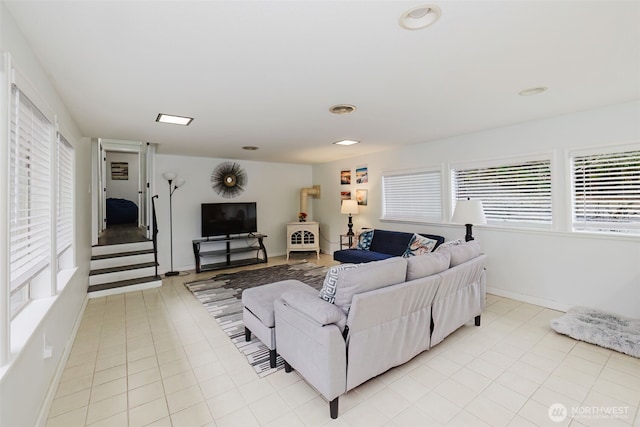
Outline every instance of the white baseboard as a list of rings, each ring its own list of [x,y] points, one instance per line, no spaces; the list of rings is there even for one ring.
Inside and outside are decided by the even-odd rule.
[[[499,288],[487,287],[487,293],[499,296],[508,298],[527,303],[540,306],[551,309],[560,311],[565,312],[573,306],[568,304],[535,297],[501,289]]]
[[[62,355],[42,406],[36,422],[36,427],[45,427],[49,413],[58,388],[59,383],[65,368],[83,317],[89,299],[87,295],[84,300],[83,304],[74,325]]]

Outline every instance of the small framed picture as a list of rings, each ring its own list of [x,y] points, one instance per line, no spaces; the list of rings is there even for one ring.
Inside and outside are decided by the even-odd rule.
[[[111,180],[128,180],[128,162],[111,162]]]
[[[356,192],[356,199],[359,205],[363,206],[367,206],[368,202],[368,190],[364,189],[357,189]]]
[[[351,198],[351,191],[341,191],[340,194],[340,200],[350,200]]]
[[[341,186],[342,185],[350,185],[351,183],[351,170],[341,170],[340,177]]]
[[[355,177],[356,175],[356,184],[364,184],[368,183],[368,167],[366,166],[356,167],[356,172]]]

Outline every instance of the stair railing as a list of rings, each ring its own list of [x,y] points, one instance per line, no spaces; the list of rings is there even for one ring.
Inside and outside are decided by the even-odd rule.
[[[155,276],[158,276],[158,260],[157,241],[157,237],[158,231],[156,214],[155,199],[159,197],[157,194],[152,197],[152,237],[154,254],[155,266]]]

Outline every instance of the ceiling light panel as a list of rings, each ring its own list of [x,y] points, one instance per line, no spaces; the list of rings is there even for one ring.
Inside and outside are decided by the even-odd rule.
[[[399,23],[402,28],[409,30],[416,30],[425,28],[436,22],[441,17],[441,10],[438,6],[432,5],[422,5],[410,9],[404,12],[399,19]]]
[[[157,122],[187,126],[195,119],[188,117],[159,113],[156,119]]]
[[[357,144],[361,141],[349,140],[342,140],[340,141],[334,142],[335,145],[342,145],[347,146]]]

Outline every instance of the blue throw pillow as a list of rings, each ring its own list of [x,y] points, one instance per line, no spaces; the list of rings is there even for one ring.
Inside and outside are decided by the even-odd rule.
[[[370,250],[370,248],[372,241],[374,233],[373,229],[369,230],[367,230],[362,232],[359,236],[358,244],[357,245],[357,249],[364,250]]]

